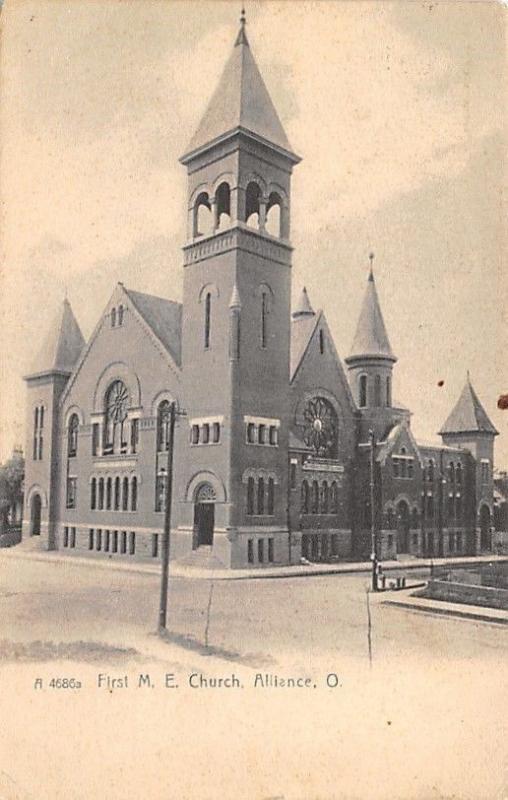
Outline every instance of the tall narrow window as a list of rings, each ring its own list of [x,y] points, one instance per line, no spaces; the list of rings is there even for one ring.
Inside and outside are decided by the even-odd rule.
[[[206,422],[203,426],[203,439],[202,437],[203,444],[208,444],[210,440],[210,425]]]
[[[116,325],[116,308],[113,308],[111,311],[111,327],[115,327]]]
[[[69,420],[68,429],[68,457],[74,457],[77,455],[78,439],[79,420],[77,415],[73,414]]]
[[[392,402],[391,397],[391,377],[387,375],[386,380],[386,405],[387,407],[391,407]]]
[[[329,508],[329,489],[328,484],[325,480],[321,487],[321,514],[328,514]]]
[[[254,552],[253,539],[249,539],[248,542],[248,563],[254,563]]]
[[[360,408],[365,408],[367,405],[367,375],[361,375],[359,379],[359,404]]]
[[[131,453],[135,454],[137,453],[139,438],[139,419],[136,418],[131,420]]]
[[[118,308],[118,324],[119,326],[123,325],[123,321],[124,309],[123,305],[120,305]]]
[[[218,422],[214,422],[213,425],[213,442],[217,444],[220,440],[220,423]]]
[[[76,489],[77,479],[74,477],[68,477],[67,482],[67,488],[66,507],[69,509],[74,509],[76,506]]]
[[[333,481],[330,488],[330,510],[332,514],[338,514],[338,489],[337,482]]]
[[[120,477],[117,476],[115,479],[114,492],[114,508],[115,510],[119,510],[120,506]]]
[[[92,455],[97,456],[99,452],[100,431],[100,427],[98,423],[93,423],[92,428]]]
[[[271,476],[268,480],[267,491],[267,514],[271,516],[274,514],[274,480]]]
[[[109,510],[111,509],[112,495],[112,479],[108,477],[106,485],[106,509]]]
[[[104,506],[104,479],[100,477],[98,484],[98,508],[99,510],[103,510]]]
[[[97,483],[96,478],[92,478],[91,485],[91,501],[90,499],[91,510],[95,510],[96,509],[97,499]]]
[[[258,559],[259,563],[263,563],[264,561],[264,540],[262,539],[258,539]]]
[[[274,563],[274,538],[269,538],[268,541],[268,561],[272,563],[273,561]]]
[[[137,508],[137,496],[138,484],[137,477],[133,477],[131,485],[131,510],[136,512]]]
[[[296,463],[292,462],[290,464],[290,488],[295,490],[296,486],[297,474]]]
[[[39,419],[39,409],[37,406],[34,410],[34,414],[33,437],[33,455],[32,453],[33,460],[37,460],[38,446],[38,441]]]
[[[323,355],[324,353],[324,336],[323,331],[324,330],[320,329],[319,334],[319,344],[320,354]]]
[[[249,477],[247,483],[247,515],[254,515],[255,493],[255,482],[253,477]]]
[[[301,514],[308,514],[309,508],[309,487],[308,482],[304,480],[301,487]]]
[[[158,452],[169,450],[170,415],[171,410],[169,401],[165,400],[159,404],[157,411],[157,448]]]
[[[135,554],[136,544],[136,536],[135,532],[131,531],[129,537],[129,552],[130,556]]]
[[[375,379],[375,406],[380,408],[381,404],[381,376],[376,374]]]
[[[313,481],[312,486],[312,499],[311,514],[319,514],[319,486],[317,481]]]
[[[257,494],[257,515],[264,515],[264,503],[265,497],[264,480],[261,476],[258,481]]]
[[[267,322],[268,300],[267,293],[264,291],[261,296],[261,347],[266,349],[267,343]]]
[[[129,492],[129,479],[125,476],[123,480],[122,503],[122,510],[126,511],[128,510]]]
[[[209,349],[210,345],[211,319],[211,295],[208,291],[205,298],[205,309],[204,332],[204,343],[205,349]]]

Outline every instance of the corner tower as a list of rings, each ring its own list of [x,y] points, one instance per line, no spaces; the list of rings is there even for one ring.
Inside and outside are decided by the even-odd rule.
[[[349,381],[353,396],[362,416],[360,436],[362,440],[366,439],[370,427],[374,430],[378,441],[383,439],[396,415],[392,403],[392,377],[393,367],[397,360],[392,350],[384,322],[377,292],[372,265],[374,257],[371,253],[369,276],[350,355],[345,359],[349,372]]]
[[[30,374],[24,377],[27,385],[27,402],[25,460],[25,484],[22,534],[24,538],[36,536],[41,549],[53,549],[55,545],[55,529],[58,518],[59,442],[59,401],[84,345],[84,339],[69,302],[65,299],[55,321],[34,361]]]
[[[290,211],[290,185],[292,169],[299,160],[290,145],[250,49],[243,13],[239,33],[218,85],[182,160],[188,171],[188,228],[184,254],[184,268],[182,360],[187,423],[179,428],[179,551],[210,544],[219,561],[231,566],[272,561],[282,563],[287,559],[287,485],[289,346],[291,278]]]

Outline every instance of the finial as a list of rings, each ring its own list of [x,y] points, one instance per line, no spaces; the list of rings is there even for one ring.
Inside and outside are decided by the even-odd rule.
[[[470,376],[470,372],[468,368],[467,373],[467,382],[470,383],[471,381]]]
[[[373,265],[374,257],[375,257],[373,252],[372,251],[369,255],[370,266],[369,277],[369,281],[373,281],[374,277],[373,276]]]
[[[245,7],[242,5],[240,20],[240,29],[236,40],[235,45],[236,46],[240,44],[248,45],[248,42],[245,29],[246,27],[246,14]]]
[[[68,301],[68,288],[66,283],[64,286],[64,302],[67,303]]]

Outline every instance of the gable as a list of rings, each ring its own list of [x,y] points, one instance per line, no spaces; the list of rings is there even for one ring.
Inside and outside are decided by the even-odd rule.
[[[407,456],[413,456],[421,465],[421,457],[417,443],[408,424],[404,421],[398,423],[391,429],[386,438],[386,442],[380,443],[377,454],[376,460],[384,465],[388,457],[394,454],[396,455],[401,453],[402,448],[404,448]]]

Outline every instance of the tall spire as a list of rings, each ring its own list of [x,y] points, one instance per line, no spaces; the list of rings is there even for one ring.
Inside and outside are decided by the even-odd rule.
[[[473,387],[470,380],[470,375],[468,370],[465,385],[458,400],[449,416],[439,432],[441,434],[474,433],[486,433],[496,436],[498,432],[490,420]]]
[[[239,31],[233,48],[218,84],[198,127],[181,160],[185,164],[197,153],[239,132],[246,134],[284,151],[295,164],[301,159],[294,154],[254,58],[247,39],[245,10],[242,9]]]
[[[292,318],[295,320],[303,318],[315,316],[315,313],[311,305],[306,288],[304,285],[297,304],[292,314]]]
[[[382,314],[373,273],[373,265],[374,253],[369,255],[370,265],[368,281],[350,354],[346,360],[366,357],[383,358],[396,361],[396,358],[392,351]]]
[[[78,324],[68,299],[65,297],[57,316],[45,339],[32,365],[31,375],[48,372],[59,372],[70,373],[78,359],[85,342]]]
[[[242,9],[240,19],[240,29],[238,33],[237,38],[235,42],[235,47],[242,44],[248,46],[249,46],[245,28],[246,28],[246,14],[245,9],[243,6]]]

